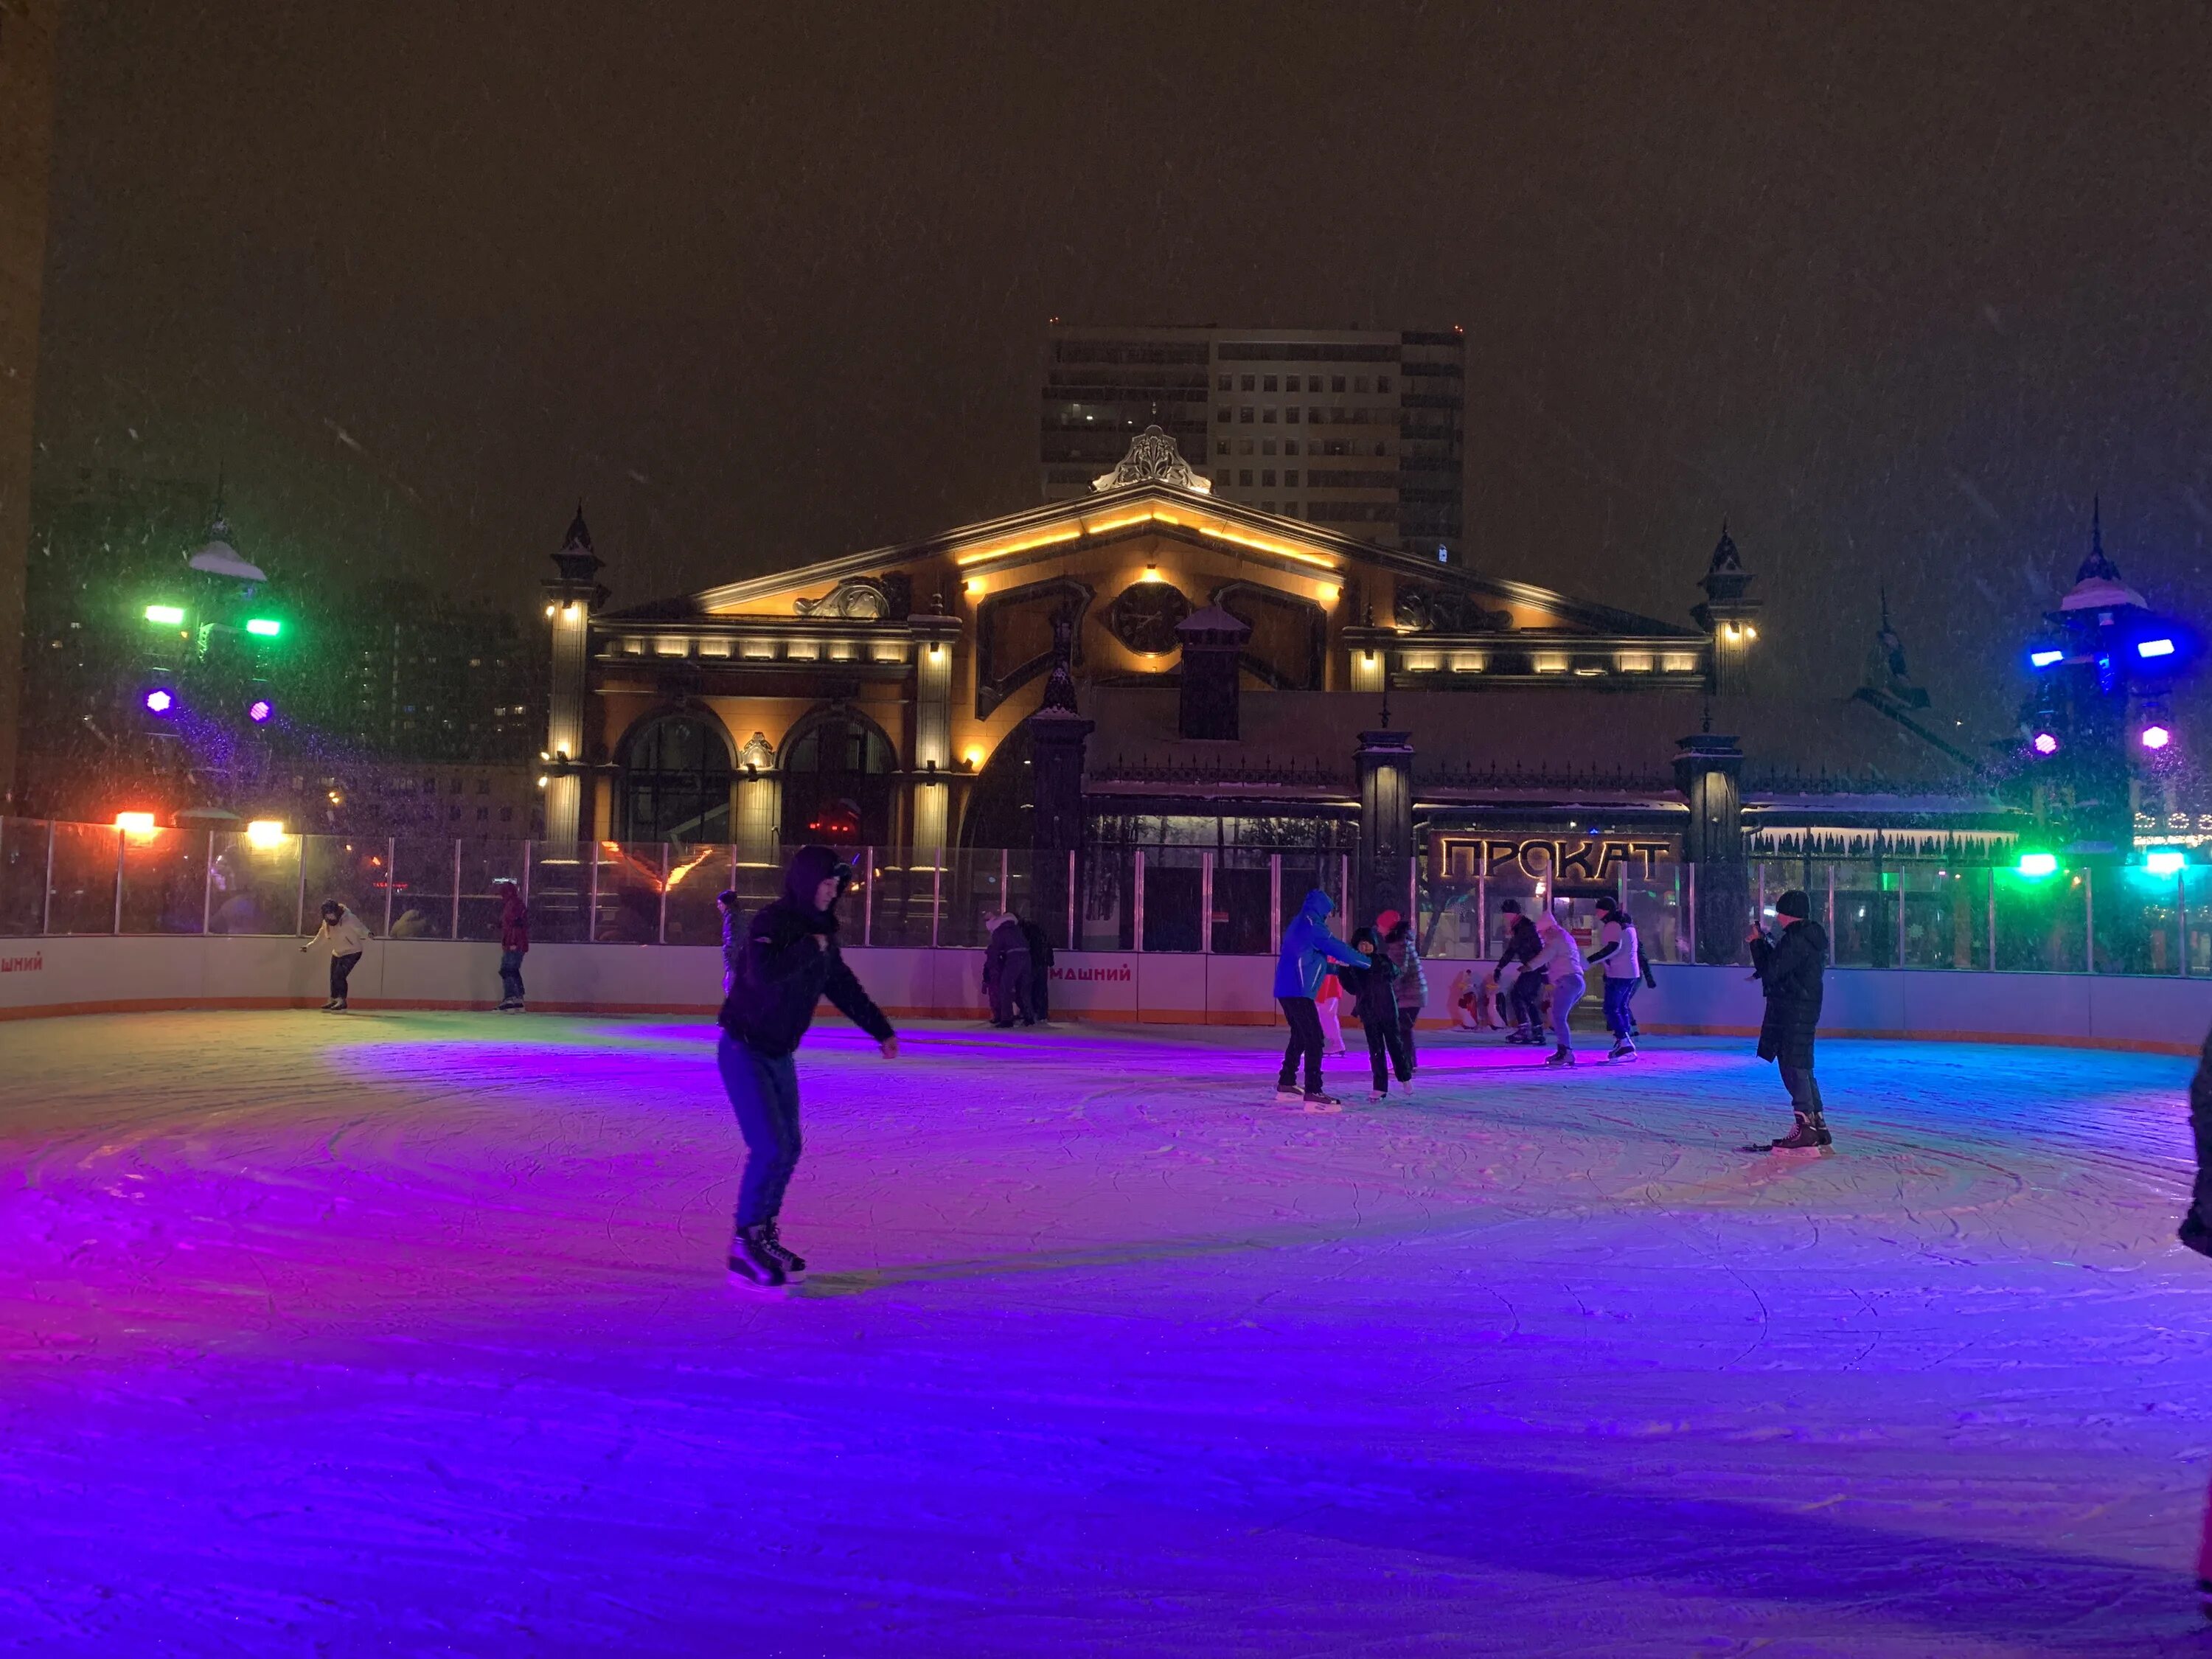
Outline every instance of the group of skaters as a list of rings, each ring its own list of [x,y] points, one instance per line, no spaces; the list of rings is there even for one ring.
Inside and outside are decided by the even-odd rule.
[[[1322,1084],[1323,1058],[1345,1053],[1340,1004],[1348,1000],[1366,1035],[1372,1102],[1388,1100],[1393,1079],[1409,1095],[1418,1071],[1414,1031],[1427,999],[1426,978],[1408,919],[1389,909],[1343,941],[1328,927],[1335,906],[1325,892],[1314,890],[1285,932],[1273,989],[1290,1032],[1277,1082],[1276,1098],[1312,1112],[1341,1112],[1344,1103]],[[1626,1061],[1637,1056],[1634,999],[1640,986],[1656,983],[1631,915],[1619,899],[1605,895],[1595,902],[1599,940],[1589,953],[1546,903],[1531,917],[1516,899],[1504,902],[1508,939],[1486,975],[1464,970],[1453,989],[1460,1028],[1504,1030],[1506,1042],[1542,1046],[1547,1027],[1553,1045],[1546,1068],[1571,1067],[1577,1063],[1571,1019],[1594,970],[1601,979],[1610,1061]],[[1794,1113],[1791,1129],[1757,1150],[1814,1150],[1832,1145],[1814,1068],[1814,1045],[1822,999],[1827,940],[1804,892],[1792,889],[1776,901],[1777,933],[1753,927],[1747,942],[1766,999],[1759,1054],[1777,1064]]]
[[[369,928],[343,901],[332,896],[319,906],[319,927],[300,947],[303,954],[320,946],[329,953],[329,997],[321,1012],[335,1014],[349,1011],[349,979],[372,938]],[[516,881],[503,876],[490,884],[499,908],[501,956],[497,970],[501,984],[500,1012],[520,1013],[527,1011],[521,963],[530,947],[529,913]]]

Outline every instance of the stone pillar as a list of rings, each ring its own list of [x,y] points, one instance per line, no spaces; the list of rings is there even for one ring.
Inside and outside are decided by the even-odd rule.
[[[1370,923],[1382,909],[1406,910],[1408,896],[1408,875],[1414,850],[1412,817],[1413,750],[1408,732],[1372,729],[1360,732],[1356,758],[1360,802],[1358,849],[1349,903],[1354,914],[1346,927]]]
[[[1724,526],[1700,586],[1707,597],[1692,613],[1711,639],[1708,689],[1717,695],[1735,696],[1749,690],[1750,654],[1763,605],[1750,593],[1753,577],[1745,570],[1738,550]]]
[[[1179,735],[1183,738],[1234,742],[1239,738],[1239,657],[1252,632],[1251,625],[1218,606],[1211,605],[1188,617],[1175,629],[1181,643]]]
[[[1736,737],[1703,733],[1680,739],[1674,765],[1677,784],[1690,809],[1684,839],[1684,860],[1695,872],[1697,904],[1692,919],[1697,960],[1708,963],[1731,964],[1742,960],[1744,938],[1751,921],[1747,860],[1742,829],[1739,778],[1744,757]]]
[[[547,738],[542,765],[545,777],[545,840],[556,843],[597,838],[597,825],[586,821],[585,787],[588,775],[589,629],[592,611],[608,597],[595,578],[603,563],[595,555],[580,504],[562,550],[553,556],[559,574],[541,583],[550,632]]]

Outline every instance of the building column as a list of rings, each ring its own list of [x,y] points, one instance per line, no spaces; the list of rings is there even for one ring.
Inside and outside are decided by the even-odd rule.
[[[1741,960],[1743,939],[1750,923],[1748,862],[1742,828],[1739,778],[1744,757],[1736,737],[1704,733],[1680,738],[1674,766],[1677,785],[1690,808],[1684,839],[1684,860],[1695,868],[1696,907],[1692,919],[1697,960],[1705,963],[1732,964]]]
[[[914,749],[909,769],[917,775],[913,792],[911,848],[916,862],[939,855],[949,836],[949,779],[951,772],[951,709],[954,642],[961,629],[956,618],[933,616],[912,618],[911,625],[915,635],[915,706]]]
[[[1359,925],[1368,924],[1383,908],[1403,910],[1407,900],[1407,877],[1414,849],[1412,817],[1413,750],[1408,732],[1391,730],[1362,731],[1356,756],[1360,804],[1358,847],[1352,893],[1347,899]]]
[[[553,843],[595,839],[596,823],[587,822],[586,786],[592,757],[587,750],[589,689],[588,643],[592,611],[608,597],[595,578],[603,563],[595,555],[580,505],[561,550],[552,556],[559,574],[541,583],[550,632],[548,723],[542,775],[545,776],[545,839]]]

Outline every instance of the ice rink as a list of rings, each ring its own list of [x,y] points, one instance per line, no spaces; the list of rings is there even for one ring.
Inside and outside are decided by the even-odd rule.
[[[1545,1073],[1525,1051],[1431,1036],[1417,1097],[1365,1105],[1363,1056],[1332,1072],[1354,1103],[1329,1117],[1272,1103],[1273,1039],[1261,1030],[918,1028],[891,1064],[843,1027],[819,1028],[801,1057],[809,1138],[784,1224],[816,1271],[796,1295],[734,1289],[720,1265],[741,1151],[702,1024],[467,1015],[298,1013],[98,1017],[0,1025],[0,1651],[59,1655],[1853,1655],[2204,1654],[2191,1569],[2212,1451],[2212,1266],[2171,1243],[2189,1168],[2182,1060],[2045,1049],[1834,1042],[1822,1050],[1834,1152],[1750,1156],[1738,1147],[1787,1128],[1773,1073],[1735,1042],[1654,1043],[1639,1063]]]

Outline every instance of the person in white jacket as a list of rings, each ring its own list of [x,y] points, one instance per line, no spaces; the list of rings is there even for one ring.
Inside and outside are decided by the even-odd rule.
[[[347,986],[349,974],[357,963],[371,935],[366,925],[339,900],[326,900],[320,908],[321,926],[300,949],[304,953],[320,945],[326,945],[331,953],[330,997],[322,1012],[344,1012],[348,1006]]]
[[[1546,902],[1535,920],[1541,946],[1538,955],[1526,966],[1525,973],[1547,972],[1552,990],[1551,1021],[1557,1046],[1544,1064],[1553,1066],[1571,1066],[1577,1064],[1569,1026],[1570,1013],[1586,991],[1585,963],[1578,945]]]

